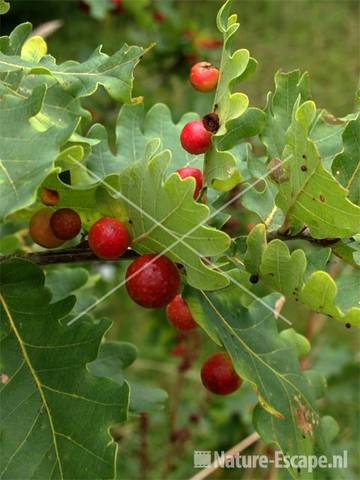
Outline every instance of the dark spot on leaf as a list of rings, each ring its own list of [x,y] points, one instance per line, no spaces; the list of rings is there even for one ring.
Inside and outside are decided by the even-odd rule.
[[[305,439],[306,439],[306,437],[303,433],[302,438]]]
[[[345,327],[349,329],[350,327],[351,329],[351,324],[350,323],[346,323],[345,326]]]
[[[132,224],[133,223],[131,219],[129,219],[129,224]]]
[[[295,301],[298,302],[298,298],[295,298]]]
[[[300,467],[297,467],[297,472],[300,473],[301,471]]]
[[[332,319],[333,319],[333,316],[329,314],[328,317]]]
[[[273,277],[274,277],[274,273],[270,272],[269,275]]]
[[[300,169],[301,167],[301,171],[306,172],[307,170],[307,169],[306,165],[301,165]]]
[[[305,154],[303,154],[302,157],[304,159],[306,159],[307,158]]]
[[[321,202],[325,202],[325,198],[321,193],[319,197]]]
[[[249,279],[250,282],[254,284],[256,284],[259,280],[259,276],[256,274],[252,274]]]

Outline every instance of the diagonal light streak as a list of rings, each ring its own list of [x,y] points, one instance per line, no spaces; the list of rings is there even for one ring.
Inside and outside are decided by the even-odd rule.
[[[275,166],[264,175],[257,179],[245,189],[241,191],[227,202],[216,210],[205,219],[180,237],[179,237],[166,227],[121,193],[96,174],[90,170],[80,162],[75,159],[74,157],[70,156],[71,160],[83,169],[96,180],[103,184],[119,198],[123,200],[149,219],[157,226],[161,228],[177,240],[157,255],[147,264],[133,274],[128,277],[128,279],[121,282],[80,313],[70,321],[67,325],[71,325],[81,317],[90,311],[116,291],[125,285],[126,281],[141,273],[146,268],[153,263],[170,250],[180,243],[198,256],[202,256],[193,247],[183,241],[201,226],[206,224],[209,220],[225,209],[252,188],[267,177],[273,171],[279,167],[279,164]],[[260,298],[225,272],[221,270],[221,273],[231,282],[235,284],[253,298],[258,301],[275,315],[275,310],[267,304]],[[293,323],[280,314],[277,316],[290,325]],[[283,160],[281,164],[285,163],[293,156],[291,155]],[[210,262],[209,266],[217,268]]]

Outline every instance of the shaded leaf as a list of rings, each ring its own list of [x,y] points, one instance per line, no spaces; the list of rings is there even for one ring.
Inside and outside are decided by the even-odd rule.
[[[86,479],[93,475],[100,479],[114,478],[116,447],[107,430],[113,423],[123,421],[127,414],[129,391],[127,384],[120,386],[108,379],[97,379],[87,371],[86,364],[96,358],[100,342],[110,323],[104,320],[94,323],[87,317],[70,328],[59,321],[69,315],[74,304],[74,297],[68,297],[56,303],[50,303],[51,297],[49,290],[44,287],[44,276],[39,267],[18,258],[2,265],[2,283],[1,296],[2,326],[1,349],[3,369],[11,380],[2,386],[2,478],[43,478]]]
[[[11,213],[27,206],[34,201],[37,188],[54,167],[54,162],[60,150],[60,146],[69,136],[74,129],[76,125],[70,123],[62,130],[51,128],[43,132],[38,132],[28,121],[40,111],[45,93],[45,87],[43,86],[35,89],[31,96],[26,99],[20,98],[10,95],[4,95],[0,105],[0,173],[1,195],[0,217],[4,218]]]
[[[326,435],[321,426],[312,391],[307,379],[302,373],[298,364],[296,351],[291,344],[279,335],[273,315],[260,302],[255,302],[247,309],[241,306],[238,299],[240,290],[236,285],[231,285],[225,289],[215,292],[205,292],[189,288],[185,289],[184,295],[197,322],[223,345],[230,355],[237,373],[246,381],[250,382],[257,392],[259,403],[255,411],[255,426],[265,441],[275,445],[288,455],[308,455],[319,450],[326,455]],[[263,299],[272,308],[277,296],[273,294]],[[291,473],[294,478],[304,478],[292,469]],[[311,474],[305,478],[312,478]]]
[[[358,115],[356,119],[349,122],[343,133],[343,151],[336,156],[333,162],[332,171],[335,177],[349,192],[348,196],[351,201],[356,204],[360,204],[360,115]]]
[[[127,342],[106,342],[102,344],[97,359],[87,365],[92,374],[101,377],[109,377],[120,385],[124,384],[126,377],[124,370],[132,364],[136,360],[137,354],[137,350],[135,346]],[[159,388],[151,387],[147,385],[130,382],[130,398],[129,409],[133,412],[137,413],[157,410],[163,408],[164,404],[168,397],[166,392]]]
[[[315,145],[309,138],[308,133],[316,112],[314,103],[309,101],[294,109],[294,115],[291,126],[286,135],[286,146],[283,153],[283,159],[291,157],[283,166],[289,180],[279,184],[279,193],[276,199],[277,205],[281,207],[285,215],[289,227],[296,233],[306,223],[314,238],[344,238],[357,233],[360,222],[360,208],[350,202],[347,198],[347,192],[322,165],[320,157]]]
[[[198,118],[197,114],[189,113],[184,115],[177,124],[173,122],[169,108],[163,104],[156,104],[145,114],[143,102],[135,105],[124,105],[120,111],[117,121],[116,132],[116,154],[112,153],[109,147],[107,131],[102,125],[94,125],[87,135],[92,139],[99,139],[100,143],[92,148],[91,152],[87,159],[87,165],[89,169],[101,178],[113,173],[120,173],[122,169],[143,158],[149,142],[157,138],[162,149],[169,149],[172,153],[171,163],[167,166],[169,174],[184,165],[200,166],[203,155],[195,157],[184,151],[180,143],[180,133],[183,126],[186,122]]]
[[[325,111],[320,111],[317,116],[313,124],[309,133],[310,138],[313,140],[320,154],[323,166],[329,171],[335,156],[342,150],[343,146],[342,136],[344,129],[346,126],[346,122],[336,119]]]
[[[309,83],[309,77],[307,73],[301,75],[300,71],[296,70],[288,73],[278,71],[275,76],[275,92],[268,95],[266,110],[267,116],[266,124],[261,136],[263,142],[267,148],[269,158],[282,157],[284,146],[285,148],[285,135],[292,121],[293,109],[296,101],[300,98],[300,104],[310,98]]]

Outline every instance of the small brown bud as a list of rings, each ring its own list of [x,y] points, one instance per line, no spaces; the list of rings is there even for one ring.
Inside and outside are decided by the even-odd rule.
[[[213,112],[205,115],[202,120],[204,128],[208,131],[212,133],[216,133],[218,130],[220,126],[219,116],[215,113]]]

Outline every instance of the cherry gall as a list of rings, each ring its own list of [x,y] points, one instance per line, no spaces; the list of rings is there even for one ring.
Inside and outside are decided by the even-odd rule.
[[[166,257],[155,254],[148,254],[140,257],[133,261],[128,268],[126,274],[126,287],[129,295],[134,302],[146,308],[159,308],[169,304],[178,292],[180,285],[180,276],[176,265]]]
[[[183,299],[181,294],[177,294],[172,301],[168,304],[166,309],[167,317],[170,323],[176,328],[180,330],[190,330],[198,326],[195,321],[187,304]]]
[[[122,2],[123,4],[123,0],[112,0],[113,12],[114,14],[119,15],[122,13],[123,7]]]
[[[203,176],[201,170],[197,168],[191,167],[184,167],[182,168],[176,170],[176,171],[180,176],[183,179],[190,177],[194,178],[195,182],[195,187],[193,196],[195,200],[198,197],[201,190],[203,186]]]
[[[30,221],[29,228],[29,232],[32,239],[35,243],[43,247],[48,248],[53,248],[58,247],[64,243],[64,240],[60,239],[56,237],[50,225],[50,219],[54,211],[49,208],[43,208],[35,213],[32,217]]]
[[[209,92],[215,89],[217,85],[219,76],[219,70],[210,63],[203,61],[192,66],[190,73],[190,81],[193,87],[197,90],[203,92]]]
[[[183,148],[188,152],[196,155],[204,153],[208,150],[211,142],[211,133],[206,130],[201,120],[193,120],[185,124],[181,132],[180,136],[180,140]]]
[[[109,260],[118,258],[123,255],[128,248],[130,243],[130,235],[125,225],[116,219],[111,217],[103,217],[93,224],[89,230],[88,239],[90,249],[100,258]]]
[[[209,391],[218,395],[226,395],[232,393],[238,389],[241,384],[241,380],[234,369],[230,356],[226,353],[222,352],[217,352],[209,357],[202,366],[201,373],[201,379],[203,384]]]
[[[72,209],[68,208],[62,208],[53,213],[50,220],[50,225],[55,235],[59,238],[63,240],[69,240],[77,236],[81,229],[81,221],[80,217],[77,212]]]

